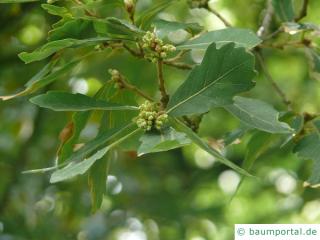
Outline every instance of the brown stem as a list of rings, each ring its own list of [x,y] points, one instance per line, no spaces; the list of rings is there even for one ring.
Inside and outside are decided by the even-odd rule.
[[[163,60],[163,64],[174,67],[180,69],[185,70],[189,70],[193,68],[193,66],[182,62],[175,62],[172,60],[173,58],[171,59]],[[144,54],[142,50],[142,49],[138,52],[129,47],[128,45],[124,44],[123,43],[123,47],[132,55],[139,58],[144,58]],[[150,63],[152,61],[148,59],[147,59]]]
[[[165,109],[169,100],[169,96],[166,91],[165,86],[165,84],[163,74],[163,61],[162,59],[158,59],[157,64],[157,70],[159,85],[159,89],[161,94],[161,98],[160,101],[163,109]]]
[[[139,95],[144,98],[152,102],[154,101],[154,99],[137,87],[127,82],[127,81],[124,76],[120,74],[119,78],[116,81],[119,85],[121,89],[127,89],[134,92],[138,95]]]
[[[180,51],[177,55],[171,58],[167,59],[166,58],[166,62],[175,62],[181,59],[186,53],[190,51],[191,50],[188,49]]]
[[[274,11],[272,3],[272,0],[268,0],[267,3],[266,10],[265,10],[266,12],[263,19],[262,23],[257,32],[257,34],[260,38],[261,37],[268,33],[272,19]]]
[[[163,63],[169,66],[170,66],[184,70],[189,70],[193,68],[193,66],[185,63],[179,62],[173,62],[164,60]]]
[[[260,64],[265,75],[267,80],[269,81],[276,92],[281,98],[283,102],[288,108],[290,111],[291,109],[291,102],[272,77],[266,65],[265,65],[263,57],[260,51],[256,51],[257,58]]]
[[[75,3],[85,8],[84,10],[86,14],[87,15],[93,17],[97,17],[97,15],[89,10],[87,8],[86,10],[86,5],[80,0],[73,0]]]
[[[306,16],[307,16],[307,11],[309,0],[304,0],[303,3],[302,7],[299,14],[295,19],[296,22],[297,20],[297,22]]]
[[[232,24],[225,19],[219,12],[212,8],[211,9],[207,3],[206,9],[208,9],[210,11],[223,22],[226,27],[232,27]]]
[[[142,52],[138,52],[128,46],[129,45],[123,44],[123,46],[127,51],[133,55],[133,56],[142,58],[144,56],[140,53]]]
[[[140,89],[133,85],[126,82],[125,81],[124,87],[127,89],[132,91],[146,99],[153,102],[155,100],[149,96]]]

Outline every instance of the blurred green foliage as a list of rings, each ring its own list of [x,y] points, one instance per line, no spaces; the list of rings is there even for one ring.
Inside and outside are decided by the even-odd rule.
[[[287,145],[280,149],[273,145],[259,157],[251,171],[260,179],[245,178],[236,196],[231,198],[241,178],[237,173],[217,163],[214,158],[194,145],[171,151],[136,158],[135,152],[117,152],[117,157],[111,163],[111,169],[108,178],[108,195],[104,198],[101,209],[94,214],[91,213],[90,195],[85,175],[67,182],[50,185],[47,174],[28,175],[20,174],[24,170],[52,166],[59,143],[58,134],[72,115],[38,108],[28,102],[28,97],[23,97],[0,103],[0,240],[45,239],[51,240],[60,239],[96,240],[100,239],[117,240],[214,240],[228,240],[233,238],[233,223],[320,223],[320,194],[317,189],[303,188],[302,183],[308,178],[312,165],[310,161],[299,160],[291,151],[293,146]],[[23,51],[30,51],[45,43],[48,31],[59,18],[48,14],[41,8],[39,2],[20,4],[1,4],[0,12],[0,95],[10,94],[21,88],[46,62],[36,62],[26,65],[16,55]],[[108,80],[107,69],[116,67],[133,83],[153,94],[156,90],[156,71],[152,64],[135,58],[123,51],[112,53],[107,49],[93,54],[73,70],[71,75],[62,77],[45,90],[61,89],[93,95],[101,84]],[[279,85],[293,101],[293,107],[300,112],[320,113],[320,91],[319,82],[312,78],[303,50],[288,47],[284,50],[278,49],[264,49],[268,68]],[[234,26],[250,28],[255,32],[260,26],[266,3],[262,0],[220,0],[211,2]],[[200,135],[212,140],[213,144],[241,124],[225,110],[215,109],[205,116],[200,128]],[[210,30],[224,27],[213,14],[201,9],[189,11],[185,3],[178,3],[159,14],[164,19],[196,22]],[[285,110],[280,100],[262,75],[255,78],[257,85],[250,94],[272,104],[279,110]],[[252,134],[246,134],[239,144],[230,145],[225,151],[229,159],[240,165],[246,155],[246,146]],[[170,94],[185,79],[186,71],[165,67],[165,74]],[[106,0],[97,2],[88,0],[101,15],[122,17],[123,12]],[[96,113],[80,136],[84,142],[96,135],[100,117]],[[311,0],[308,15],[303,21],[319,24],[320,1]],[[87,50],[71,49],[65,51],[71,59],[82,56]],[[139,0],[138,10],[142,11],[158,1]],[[76,12],[78,8],[67,2],[60,5],[69,5]],[[277,30],[277,22],[273,21],[272,29]],[[277,41],[287,41],[288,36],[284,36]],[[196,58],[196,51],[190,54]]]

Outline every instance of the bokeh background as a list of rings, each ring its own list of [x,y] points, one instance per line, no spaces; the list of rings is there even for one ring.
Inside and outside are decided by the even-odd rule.
[[[45,240],[63,239],[94,240],[98,239],[117,240],[229,240],[233,238],[234,223],[320,223],[320,193],[318,189],[303,188],[303,183],[310,173],[312,162],[299,159],[291,152],[292,148],[290,144],[279,150],[278,146],[271,146],[255,163],[252,172],[259,179],[245,179],[236,196],[232,198],[241,178],[237,173],[217,163],[213,157],[193,145],[177,150],[135,158],[135,153],[119,151],[112,161],[110,174],[106,180],[108,184],[108,195],[104,198],[101,210],[93,214],[91,210],[90,195],[87,185],[87,176],[82,176],[67,182],[51,185],[49,181],[49,173],[29,175],[21,174],[23,170],[52,166],[59,143],[58,134],[71,117],[71,113],[63,113],[35,107],[28,100],[29,96],[0,102],[0,240]],[[30,51],[46,42],[47,32],[59,18],[48,14],[41,8],[39,2],[20,4],[0,4],[0,95],[7,95],[18,91],[47,61],[37,62],[26,65],[16,55],[22,51]],[[138,60],[121,50],[111,55],[109,49],[97,52],[82,62],[69,74],[62,77],[48,88],[57,89],[93,95],[101,85],[109,79],[107,72],[108,68],[117,68],[133,83],[147,90],[150,94],[156,91],[156,73],[153,65],[142,60]],[[275,80],[293,101],[295,112],[320,112],[320,83],[310,72],[309,62],[303,49],[287,48],[285,50],[265,49],[266,62]],[[266,4],[265,0],[218,0],[209,2],[235,26],[257,30],[261,22]],[[158,18],[199,23],[208,30],[221,29],[223,25],[215,16],[203,9],[189,10],[185,2],[178,2],[160,14]],[[200,130],[200,135],[213,141],[223,139],[227,133],[240,126],[240,122],[224,110],[215,109],[204,117]],[[264,77],[259,73],[256,78],[257,85],[249,95],[267,101],[280,111],[285,109],[280,100]],[[246,153],[246,146],[251,136],[248,132],[239,143],[224,148],[224,154],[237,164],[241,164]],[[170,92],[174,91],[187,76],[187,71],[165,67],[165,76]],[[81,134],[81,140],[85,142],[96,135],[99,125],[99,114],[95,114]],[[96,5],[102,15],[123,17],[123,11],[107,4],[108,0],[100,0]],[[302,21],[319,24],[320,1],[310,0],[309,15]],[[178,44],[186,38],[186,33],[179,31],[169,35],[167,40]],[[143,11],[154,4],[151,0],[139,0],[138,11]],[[83,54],[84,50],[74,49],[66,53],[70,60]],[[199,62],[203,53],[194,51],[188,55],[190,61]],[[283,34],[275,41],[284,42],[298,37],[294,35]],[[75,8],[70,1],[62,1],[57,3]],[[275,30],[279,24],[276,18],[270,27]],[[301,1],[295,1],[298,10]]]

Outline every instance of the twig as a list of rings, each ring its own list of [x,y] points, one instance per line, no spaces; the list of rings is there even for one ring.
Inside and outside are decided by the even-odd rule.
[[[165,84],[163,74],[163,61],[162,59],[158,59],[157,64],[157,70],[159,85],[159,89],[161,94],[161,98],[160,101],[163,109],[165,109],[169,100],[169,96],[166,91],[165,86]]]
[[[307,46],[308,42],[305,43],[301,41],[293,41],[291,42],[282,43],[274,44],[264,44],[264,43],[259,45],[260,48],[272,48],[281,49],[281,50],[285,48],[286,47],[304,48]]]
[[[174,67],[180,69],[185,70],[189,70],[193,68],[193,66],[186,63],[180,62],[174,62],[172,57],[171,59],[163,60],[163,64]],[[129,47],[128,45],[124,44],[123,43],[123,47],[132,55],[139,58],[144,58],[144,53],[140,51],[138,52]],[[150,62],[152,61],[150,59],[146,59]]]
[[[175,67],[183,70],[189,70],[193,68],[193,66],[185,63],[179,62],[173,62],[165,60],[164,62],[163,60],[163,63],[169,66]]]
[[[263,42],[264,41],[268,40],[274,37],[280,33],[283,32],[283,28],[281,25],[278,29],[270,34],[263,38]]]
[[[127,89],[134,92],[144,98],[148,100],[153,102],[154,100],[154,99],[137,87],[129,83],[128,82],[125,77],[116,70],[114,70],[117,71],[117,75],[118,74],[116,78],[113,78],[113,79],[118,85],[120,89]]]
[[[143,58],[142,57],[144,56],[140,53],[142,52],[137,52],[129,47],[128,45],[124,44],[123,43],[123,47],[134,56],[139,57]]]
[[[189,49],[185,49],[185,50],[180,51],[177,55],[171,58],[167,59],[166,58],[166,62],[174,62],[180,60],[186,53],[190,51]]]
[[[307,16],[307,11],[309,0],[304,0],[303,3],[302,7],[299,14],[295,19],[296,22],[297,20],[297,22],[306,16]]]
[[[259,62],[266,77],[266,78],[271,84],[274,89],[281,98],[283,102],[288,108],[290,111],[291,109],[291,102],[287,97],[285,94],[274,80],[271,75],[264,62],[263,57],[260,51],[256,51],[257,58]]]
[[[273,6],[272,4],[272,0],[268,0],[267,3],[266,12],[263,19],[262,23],[257,32],[257,35],[260,37],[264,36],[267,32],[268,33],[274,12]]]
[[[225,19],[219,12],[214,9],[209,7],[209,4],[207,4],[206,9],[210,11],[223,22],[226,27],[232,27],[232,24]]]
[[[86,8],[86,5],[80,0],[74,0],[72,1],[79,5],[83,7],[85,12],[88,16],[95,17],[97,17],[97,15]]]
[[[140,89],[133,85],[128,83],[129,82],[125,82],[124,87],[125,85],[125,88],[132,91],[146,99],[153,102],[155,100],[149,96]]]

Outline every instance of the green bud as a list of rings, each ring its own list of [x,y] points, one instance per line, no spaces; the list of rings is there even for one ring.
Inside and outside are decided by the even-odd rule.
[[[166,58],[167,56],[168,55],[164,52],[161,52],[160,55],[161,58]]]

